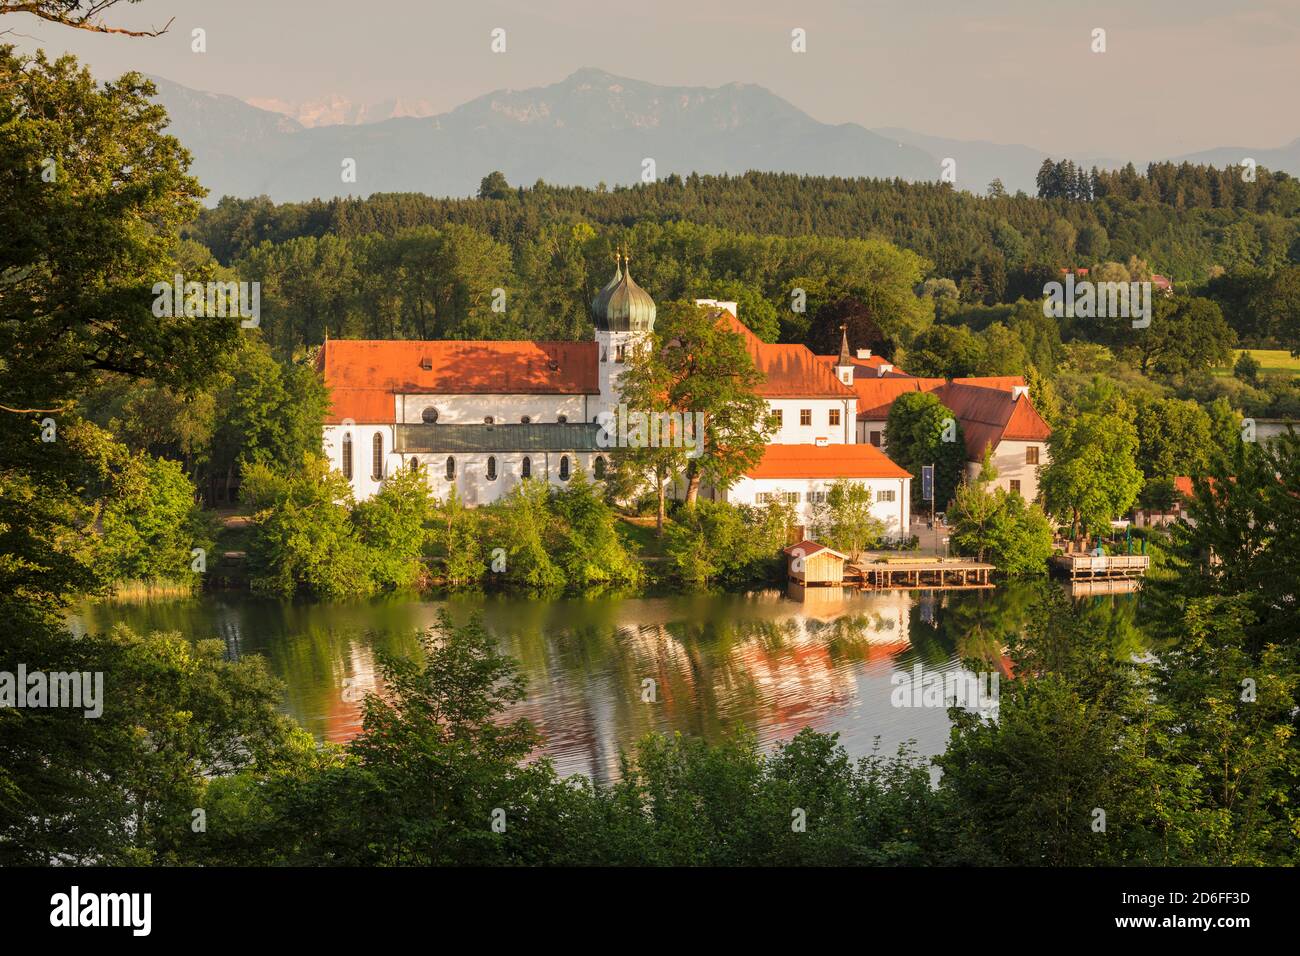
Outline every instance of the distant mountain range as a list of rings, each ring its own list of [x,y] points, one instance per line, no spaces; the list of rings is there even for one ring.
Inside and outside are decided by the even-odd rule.
[[[278,202],[406,190],[438,196],[472,196],[486,173],[499,169],[512,184],[530,185],[539,179],[558,185],[632,184],[641,180],[644,159],[653,158],[657,176],[775,171],[806,174],[937,180],[944,157],[956,159],[957,187],[981,193],[995,177],[1010,191],[1035,192],[1035,172],[1048,153],[1025,146],[945,139],[896,128],[870,130],[856,124],[823,124],[761,86],[735,83],[716,88],[658,86],[585,67],[558,83],[528,90],[492,92],[440,115],[429,115],[427,102],[397,99],[365,107],[339,97],[298,105],[259,100],[265,109],[233,97],[196,91],[155,76],[159,100],[172,117],[171,132],[194,153],[193,171],[210,191],[209,203],[227,194],[244,197],[266,194]],[[1223,165],[1250,156],[1266,167],[1300,174],[1300,142],[1276,149],[1223,148],[1178,158]],[[1127,159],[1096,156],[1069,156],[1087,166],[1115,167]],[[356,183],[342,182],[343,160],[356,160]]]
[[[391,98],[375,103],[359,103],[336,94],[323,98],[295,103],[274,99],[250,99],[246,101],[254,107],[286,115],[305,127],[333,125],[357,125],[401,117],[428,117],[437,112],[429,101],[420,99]]]

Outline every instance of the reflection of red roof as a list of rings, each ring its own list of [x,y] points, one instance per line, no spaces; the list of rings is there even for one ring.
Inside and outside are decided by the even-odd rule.
[[[768,445],[760,462],[746,472],[747,477],[759,479],[789,478],[793,479],[842,478],[909,478],[911,474],[891,460],[878,448],[869,444],[833,444],[822,446],[805,444],[801,445]]]
[[[757,368],[766,378],[757,388],[755,393],[764,398],[796,397],[801,398],[852,398],[854,392],[838,380],[831,367],[824,364],[805,345],[777,344],[765,343],[728,311],[722,310],[718,316],[720,322],[729,330],[741,336]]]
[[[334,424],[347,417],[359,422],[396,420],[393,393],[480,394],[598,394],[597,345],[593,342],[329,340],[323,347],[316,362],[333,397],[333,409],[326,421]]]
[[[1032,441],[1046,441],[1051,434],[1050,429],[1025,395],[1014,397],[1011,392],[995,388],[987,388],[953,382],[946,385],[936,391],[936,395],[960,420],[969,460],[982,460],[985,449],[1005,440]]]

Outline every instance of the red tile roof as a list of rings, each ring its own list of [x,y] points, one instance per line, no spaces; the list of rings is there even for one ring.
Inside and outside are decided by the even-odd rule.
[[[881,378],[867,377],[855,377],[853,387],[858,397],[858,418],[864,420],[885,420],[892,404],[898,397],[907,392],[920,391],[931,392],[947,384],[944,378],[921,378],[909,376],[887,375]]]
[[[804,444],[800,445],[768,445],[761,461],[746,472],[747,477],[758,479],[785,478],[800,479],[837,478],[909,478],[911,474],[888,458],[880,449],[868,444],[831,444],[823,446]]]
[[[718,316],[720,322],[730,330],[741,336],[757,368],[765,377],[765,381],[756,388],[757,395],[764,398],[853,398],[853,391],[838,380],[832,368],[823,363],[805,345],[765,343],[728,311],[722,309]]]
[[[784,553],[793,556],[810,557],[815,554],[824,551],[847,560],[846,555],[810,539],[804,539],[799,542],[783,549]]]
[[[1025,394],[1014,398],[1010,391],[952,382],[936,390],[936,395],[960,420],[969,460],[977,461],[982,459],[985,449],[1005,440],[1022,441],[1046,441],[1052,432]]]
[[[331,340],[325,343],[316,362],[333,397],[333,408],[326,421],[334,424],[347,417],[359,422],[395,421],[394,393],[469,394],[598,394],[597,344],[593,342]]]
[[[901,375],[905,373],[897,369],[891,361],[879,355],[874,355],[865,359],[854,356],[851,360],[852,365],[876,372],[881,365],[888,365]],[[817,360],[833,368],[838,365],[839,359],[838,355],[817,355]]]

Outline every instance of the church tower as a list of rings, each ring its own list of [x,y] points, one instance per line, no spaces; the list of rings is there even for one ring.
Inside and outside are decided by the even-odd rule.
[[[619,401],[617,380],[634,350],[647,340],[654,327],[656,308],[654,301],[630,276],[630,257],[616,254],[616,274],[599,293],[591,305],[598,351],[598,362],[600,395],[595,413],[616,411]]]
[[[841,324],[842,339],[839,354],[835,368],[838,379],[846,386],[852,386],[854,377],[854,367],[849,348],[847,337],[847,324]]]

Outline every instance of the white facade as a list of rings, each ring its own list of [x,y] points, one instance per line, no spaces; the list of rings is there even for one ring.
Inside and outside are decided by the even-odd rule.
[[[618,380],[635,350],[644,346],[648,337],[644,332],[596,330],[595,336],[598,347],[598,368],[599,396],[592,398],[590,415],[585,420],[590,421],[603,412],[614,412],[619,402]]]
[[[416,424],[423,423],[426,410],[435,411],[437,424],[483,424],[490,416],[495,424],[533,423],[591,421],[597,410],[594,396],[580,395],[512,394],[476,394],[458,395],[436,394],[395,395],[397,422]]]
[[[780,398],[768,400],[770,412],[780,414],[780,425],[768,439],[770,444],[855,444],[856,398],[830,399]]]
[[[994,447],[990,460],[998,474],[991,487],[1017,492],[1028,501],[1037,500],[1039,493],[1039,471],[1049,461],[1045,442],[1031,442],[1007,439],[1000,442]],[[966,474],[968,480],[974,481],[982,469],[982,462],[967,461]]]
[[[793,506],[800,523],[806,525],[812,521],[816,504],[821,501],[838,479],[749,478],[743,477],[724,492],[718,494],[717,499],[737,504],[762,505],[774,500],[785,501]],[[866,487],[872,493],[872,514],[885,524],[885,537],[892,539],[910,535],[910,478],[851,478],[851,482]]]

